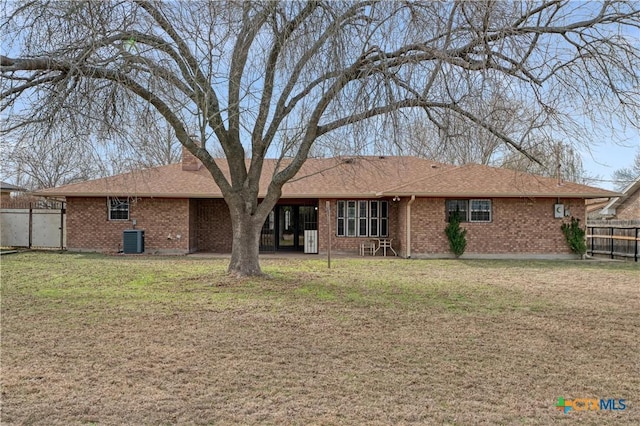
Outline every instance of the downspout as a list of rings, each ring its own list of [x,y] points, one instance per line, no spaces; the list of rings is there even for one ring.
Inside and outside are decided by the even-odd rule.
[[[411,206],[415,200],[415,195],[412,195],[407,205],[406,214],[406,242],[407,246],[406,251],[406,258],[411,258]]]

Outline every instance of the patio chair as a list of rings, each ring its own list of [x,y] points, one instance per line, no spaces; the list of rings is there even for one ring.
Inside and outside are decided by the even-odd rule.
[[[374,256],[377,250],[376,243],[373,241],[365,241],[367,242],[362,242],[360,246],[360,254],[361,256],[370,255]]]

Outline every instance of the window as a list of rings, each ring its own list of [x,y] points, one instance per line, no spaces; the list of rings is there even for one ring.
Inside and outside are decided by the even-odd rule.
[[[345,202],[343,201],[338,201],[337,206],[337,235],[342,236],[346,235],[345,234]]]
[[[461,222],[465,222],[469,219],[467,219],[468,204],[468,200],[446,200],[447,217],[447,222],[450,222],[453,216],[457,214]]]
[[[470,200],[470,221],[475,222],[491,222],[491,200]]]
[[[370,201],[370,230],[371,228],[370,236],[375,237],[379,236],[378,232],[379,228],[379,201]]]
[[[385,201],[380,201],[380,211],[379,220],[380,226],[378,235],[382,237],[388,236],[388,203]]]
[[[491,200],[483,199],[474,199],[470,200],[446,200],[446,213],[447,221],[450,221],[454,214],[458,214],[461,222],[491,222],[492,218],[492,204]]]
[[[128,198],[123,199],[113,198],[108,198],[109,216],[109,220],[129,220],[129,202]]]
[[[368,201],[358,201],[358,235],[363,236],[368,234]]]
[[[347,201],[347,236],[356,236],[356,201]]]
[[[388,202],[381,200],[371,200],[345,201],[341,200],[337,202],[337,236],[342,236],[353,237],[357,236],[366,237],[384,237],[388,236]]]

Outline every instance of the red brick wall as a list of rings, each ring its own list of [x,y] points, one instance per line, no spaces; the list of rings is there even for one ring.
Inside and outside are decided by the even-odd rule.
[[[182,253],[197,251],[230,253],[232,244],[231,218],[227,207],[223,200],[152,199],[146,198],[132,200],[129,221],[108,221],[107,198],[91,198],[69,197],[67,201],[67,244],[70,250],[83,250],[117,252],[122,248],[122,230],[133,228],[131,220],[137,219],[136,229],[145,229],[145,252],[169,252]],[[493,199],[493,219],[491,223],[464,223],[463,227],[467,229],[467,254],[570,254],[569,250],[560,229],[560,224],[570,219],[553,219],[553,209],[556,199]],[[417,198],[411,208],[411,256],[449,253],[448,243],[444,231],[445,225],[445,200],[441,198]],[[333,251],[357,254],[361,243],[370,239],[365,237],[336,237],[336,199],[330,199],[331,213],[329,222],[326,215],[325,198],[318,201],[319,251],[327,251],[327,232],[330,228]],[[399,254],[406,254],[406,211],[408,199],[404,198],[398,202],[389,201],[389,237],[393,239],[393,246]],[[583,200],[560,200],[584,225],[585,207]]]
[[[182,146],[182,156],[181,160],[182,166],[182,170],[187,171],[195,171],[199,170],[202,166],[202,164],[199,159],[198,159],[185,148],[187,147]]]
[[[81,250],[111,252],[119,252],[122,248],[122,231],[128,229],[133,229],[132,221],[134,218],[137,222],[135,229],[145,230],[145,252],[150,253],[156,252],[163,253],[186,253],[189,249],[189,199],[140,198],[131,200],[129,220],[108,220],[107,198],[91,198],[67,197],[67,245],[70,250]]]
[[[557,219],[553,218],[553,206],[557,203],[557,199],[503,199],[497,198],[492,200],[492,223],[462,223],[463,228],[467,229],[467,254],[571,254],[560,228],[562,223],[569,222],[571,218]],[[445,211],[445,198],[421,198],[416,200],[412,207],[412,233],[411,238],[412,256],[423,254],[437,254],[450,253],[448,242],[443,230],[446,226]],[[585,223],[585,207],[583,199],[560,200],[573,216]]]
[[[204,251],[220,253],[230,253],[232,249],[232,226],[230,212],[224,200],[220,199],[211,200],[203,199],[201,200],[195,199],[191,201],[191,208],[190,217],[192,240],[192,251]],[[315,205],[314,200],[304,199],[282,199],[278,204],[289,205]]]
[[[221,253],[230,253],[232,249],[232,242],[233,238],[230,212],[224,200],[220,199],[195,199],[191,201],[191,209],[190,222],[192,226],[193,245],[194,251],[203,251]]]
[[[372,241],[370,237],[338,237],[336,234],[336,221],[337,199],[320,199],[318,203],[318,211],[319,251],[323,252],[327,252],[328,228],[330,227],[332,247],[332,251],[343,253],[348,253],[355,254],[359,253],[361,243],[367,241]],[[392,244],[397,253],[401,243],[399,239],[399,226],[398,215],[401,208],[398,202],[394,202],[388,198],[389,206],[389,238],[393,239]],[[330,221],[327,221],[326,208],[326,201],[330,201],[331,211]]]
[[[615,219],[628,220],[636,219],[636,220],[640,219],[640,190],[638,190],[628,198],[621,204],[616,208],[616,214]]]
[[[394,241],[393,246],[399,248],[396,250],[400,256],[405,257],[407,256],[407,211],[410,198],[402,198],[398,203],[397,229],[398,241]]]

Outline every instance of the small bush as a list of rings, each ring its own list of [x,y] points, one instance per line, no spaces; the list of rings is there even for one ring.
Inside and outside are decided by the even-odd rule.
[[[576,218],[572,217],[570,224],[564,223],[561,227],[563,233],[571,250],[575,253],[584,256],[587,250],[585,235],[585,231],[580,225],[580,220]]]
[[[445,233],[448,237],[450,249],[454,254],[457,257],[461,256],[464,252],[466,248],[467,241],[466,240],[466,229],[460,228],[460,220],[459,215],[460,214],[456,213],[451,216],[449,223],[445,229]]]

